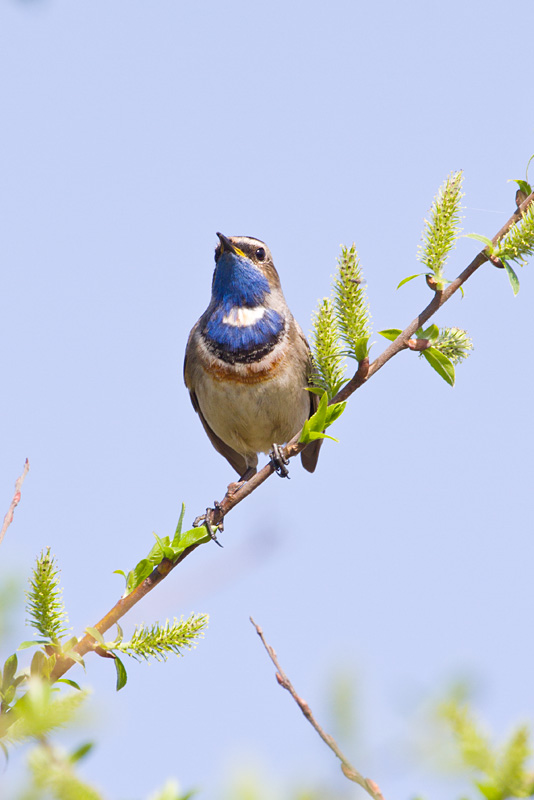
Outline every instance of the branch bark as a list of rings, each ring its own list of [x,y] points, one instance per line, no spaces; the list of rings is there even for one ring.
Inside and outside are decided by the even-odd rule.
[[[338,393],[331,402],[345,401],[398,353],[408,348],[407,344],[419,327],[423,326],[489,258],[486,250],[482,250],[445,290],[436,292],[428,305],[370,365],[366,359],[361,362],[354,376]],[[195,544],[185,550],[175,562],[165,559],[156,567],[148,578],[126,597],[119,600],[116,604],[94,627],[103,634],[108,630],[141,599],[164,579],[170,572],[200,545]],[[273,474],[274,468],[271,461],[235,492],[235,484],[230,484],[224,498],[211,512],[210,523],[218,526],[229,512],[251,494]],[[492,239],[493,245],[501,240],[534,201],[534,191],[521,204],[514,213]],[[59,657],[51,676],[52,681],[57,680],[75,663],[71,658]],[[97,644],[93,637],[86,634],[73,649],[81,656],[96,648]],[[305,445],[299,443],[300,431],[286,446],[283,451],[285,458],[289,459],[301,452]]]
[[[15,483],[15,492],[9,508],[4,518],[1,530],[0,531],[0,544],[1,544],[9,526],[13,519],[15,509],[21,498],[21,490],[22,484],[29,470],[29,462],[26,458],[23,471]]]
[[[369,778],[364,778],[361,774],[348,760],[344,755],[333,737],[324,731],[315,718],[307,702],[300,697],[287,676],[280,666],[276,652],[267,642],[260,626],[250,617],[251,622],[255,629],[277,671],[276,676],[277,682],[290,693],[305,717],[319,735],[340,761],[343,774],[350,780],[358,784],[375,800],[385,800],[377,784]]]

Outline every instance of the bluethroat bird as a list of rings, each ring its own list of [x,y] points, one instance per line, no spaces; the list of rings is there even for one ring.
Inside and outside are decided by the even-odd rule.
[[[310,383],[312,368],[310,348],[302,331],[287,306],[270,251],[264,243],[252,237],[227,237],[217,232],[220,242],[216,249],[211,302],[190,333],[185,354],[184,377],[193,405],[212,444],[239,474],[242,481],[256,473],[259,453],[271,453],[278,473],[287,476],[287,470],[280,459],[279,445],[288,441],[300,430],[306,420],[317,408],[318,396],[305,390]],[[322,440],[314,440],[301,452],[301,461],[306,470],[314,472]]]

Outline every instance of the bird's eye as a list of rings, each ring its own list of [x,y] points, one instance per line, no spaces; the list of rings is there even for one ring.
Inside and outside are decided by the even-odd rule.
[[[255,253],[256,257],[259,261],[263,261],[265,258],[266,254],[265,249],[261,247],[257,249]]]

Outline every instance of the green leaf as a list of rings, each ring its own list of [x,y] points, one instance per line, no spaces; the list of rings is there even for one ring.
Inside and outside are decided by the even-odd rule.
[[[169,537],[165,537],[161,538],[154,533],[156,540],[161,549],[162,555],[165,558],[172,560],[174,554],[174,550],[170,544]]]
[[[437,340],[439,336],[439,330],[438,325],[432,324],[425,330],[423,330],[420,327],[416,333],[417,338],[424,339],[433,342]]]
[[[333,437],[324,434],[324,430],[332,424],[343,412],[346,406],[345,402],[328,405],[328,397],[326,392],[324,392],[319,403],[317,411],[305,422],[299,441],[302,443],[307,443],[316,439],[327,438],[337,441],[339,441]]]
[[[403,332],[399,329],[387,329],[377,332],[388,340],[393,341]]]
[[[48,646],[51,642],[48,640],[33,640],[29,641],[24,641],[18,646],[17,650],[22,650],[27,649],[34,646]]]
[[[80,760],[92,750],[95,744],[91,742],[87,742],[79,747],[70,755],[69,760],[72,764]]]
[[[344,411],[346,406],[346,402],[337,403],[331,404],[327,407],[326,416],[325,427],[329,427],[333,422],[339,418]]]
[[[105,646],[105,641],[103,636],[96,628],[88,626],[85,630],[85,632],[91,635],[100,645]]]
[[[422,355],[439,375],[450,385],[453,386],[455,381],[455,372],[454,367],[450,359],[434,347],[431,347],[426,350],[422,351]]]
[[[17,670],[18,664],[18,660],[15,652],[6,659],[4,666],[2,684],[2,688],[6,688],[11,685],[14,677]]]
[[[407,277],[402,280],[401,281],[396,288],[398,290],[399,288],[415,278],[425,275],[427,273],[419,273]]]
[[[174,560],[187,548],[192,545],[210,542],[211,538],[206,532],[206,528],[203,526],[199,526],[191,529],[183,533],[180,540],[180,547],[175,554]],[[217,530],[216,526],[214,530]]]
[[[129,572],[125,594],[129,594],[134,589],[138,586],[150,575],[153,570],[155,565],[147,559],[142,559],[133,570]]]
[[[122,662],[119,657],[115,655],[114,661],[116,669],[117,676],[116,687],[116,691],[120,691],[127,683],[127,673],[125,668]]]
[[[32,676],[36,676],[40,677],[44,674],[46,666],[47,658],[43,652],[40,650],[33,655],[30,667],[30,673]]]
[[[480,241],[487,247],[490,255],[494,255],[493,254],[495,250],[495,246],[492,241],[492,240],[487,237],[483,235],[474,233],[466,234],[465,233],[465,237]]]
[[[518,185],[519,189],[523,192],[528,196],[532,193],[532,188],[529,183],[525,180],[519,179],[511,179],[507,182],[514,182]]]
[[[360,362],[368,356],[369,352],[368,341],[369,343],[370,336],[366,336],[364,337],[360,337],[354,344],[354,353],[358,362]]]
[[[79,691],[83,691],[82,690],[78,683],[74,681],[71,679],[70,679],[61,678],[57,679],[56,683],[64,683]]]
[[[517,275],[509,263],[505,260],[501,259],[502,263],[503,263],[513,290],[514,296],[518,294],[520,286],[519,281]]]
[[[324,393],[324,389],[319,387],[313,386],[309,386],[304,388],[308,391],[312,393],[320,396]]]
[[[475,781],[475,784],[483,796],[488,800],[504,800],[504,796],[502,790],[490,783],[485,784],[480,782]]]
[[[178,522],[176,528],[172,543],[173,547],[178,546],[180,539],[185,512],[185,505],[183,502],[182,505],[181,510]]]

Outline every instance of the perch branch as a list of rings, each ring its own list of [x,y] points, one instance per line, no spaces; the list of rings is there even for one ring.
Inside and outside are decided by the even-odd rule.
[[[355,374],[333,399],[332,403],[346,400],[393,357],[409,347],[408,342],[414,334],[471,276],[478,268],[488,260],[488,254],[483,249],[445,290],[435,292],[431,301],[426,307],[372,363],[366,359],[360,363]],[[199,545],[195,544],[186,549],[174,563],[164,559],[140,585],[126,597],[119,600],[116,604],[94,627],[103,634],[108,630],[143,597],[157,585]],[[235,492],[235,484],[230,484],[224,498],[211,512],[210,524],[214,526],[219,525],[229,512],[253,492],[273,474],[274,468],[270,461]],[[534,193],[531,193],[492,239],[494,244],[501,240],[534,201]],[[51,676],[51,680],[58,680],[75,662],[71,659],[59,657]],[[97,642],[87,633],[73,649],[81,656],[96,648]],[[284,458],[289,459],[301,452],[305,446],[299,442],[301,431],[286,446],[283,451]]]

